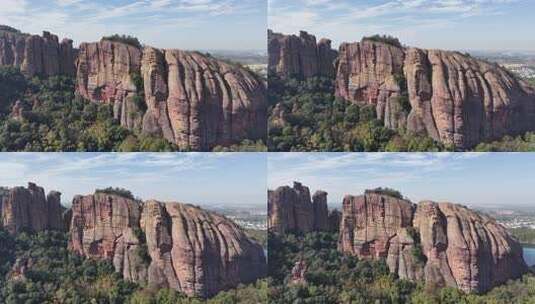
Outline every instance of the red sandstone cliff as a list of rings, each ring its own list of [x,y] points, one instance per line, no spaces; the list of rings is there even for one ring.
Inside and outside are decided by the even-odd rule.
[[[300,232],[305,233],[313,231],[325,231],[329,230],[327,199],[327,193],[322,191],[317,191],[311,200],[309,188],[295,181],[293,187],[285,186],[280,187],[275,190],[268,190],[268,226],[271,231],[283,234],[289,232]]]
[[[299,36],[293,35],[284,35],[279,33],[275,33],[270,30],[268,30],[268,39],[269,70],[285,78],[290,77],[305,78],[318,76],[333,77],[335,73],[334,66],[334,62],[338,53],[331,48],[331,41],[327,39],[321,39],[317,44],[315,36],[309,34],[301,30]]]
[[[156,288],[167,287],[192,295],[207,297],[213,295],[219,291],[236,286],[240,283],[249,283],[264,275],[266,270],[265,257],[261,246],[247,238],[243,231],[235,224],[226,218],[190,205],[175,203],[165,203],[150,201],[143,203],[115,195],[96,193],[98,194],[78,197],[73,200],[70,248],[79,254],[90,257],[109,259],[125,279],[148,284]],[[141,253],[147,252],[147,256]]]
[[[400,47],[382,42],[364,40],[358,43],[345,43],[340,46],[336,77],[336,95],[357,104],[371,104],[375,106],[378,118],[384,121],[385,127],[405,129],[416,134],[426,134],[438,141],[463,149],[470,148],[481,142],[535,130],[535,90],[496,64],[492,64],[457,52]]]
[[[153,134],[160,134],[183,149],[196,150],[209,150],[217,145],[227,145],[247,139],[264,139],[267,135],[267,112],[266,89],[262,81],[246,69],[211,58],[196,52],[189,52],[177,50],[162,50],[146,47],[143,52],[141,72],[143,76],[145,89],[145,98],[148,108],[143,119],[143,131]]]
[[[23,73],[30,77],[38,75],[43,76],[70,75],[74,75],[74,65],[76,50],[73,49],[72,40],[66,39],[60,42],[57,36],[45,31],[42,36],[25,34],[14,30],[4,30],[0,29],[0,65],[8,66],[19,67]]]
[[[91,101],[113,103],[115,117],[127,128],[141,130],[146,133],[162,136],[184,150],[198,150],[207,151],[218,145],[229,145],[247,139],[254,140],[267,138],[267,114],[266,89],[263,82],[246,69],[205,56],[199,53],[176,50],[161,50],[146,46],[142,49],[119,42],[103,40],[97,43],[82,44],[77,63],[77,92]],[[143,91],[134,84],[134,75],[140,75],[143,82]]]
[[[22,231],[28,231],[37,232],[47,230],[62,230],[60,192],[52,191],[45,197],[44,189],[32,183],[28,183],[28,188],[17,187],[10,189],[4,189],[3,194],[0,198],[0,215],[1,219],[0,224],[3,228],[12,234],[18,233]]]
[[[447,203],[422,202],[417,206],[406,200],[379,193],[368,192],[360,196],[347,196],[344,200],[338,247],[341,252],[358,256],[362,258],[379,259],[384,258],[391,271],[396,273],[402,278],[413,280],[421,280],[437,286],[446,286],[459,288],[466,292],[484,292],[493,287],[520,276],[528,270],[522,256],[522,249],[519,243],[510,236],[505,229],[494,220],[459,205]]]

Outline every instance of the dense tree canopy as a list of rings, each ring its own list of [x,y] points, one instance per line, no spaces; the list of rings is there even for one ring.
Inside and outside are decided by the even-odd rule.
[[[101,39],[111,41],[124,43],[138,48],[142,48],[142,44],[140,42],[136,37],[128,35],[124,35],[114,34],[115,35],[106,36]]]

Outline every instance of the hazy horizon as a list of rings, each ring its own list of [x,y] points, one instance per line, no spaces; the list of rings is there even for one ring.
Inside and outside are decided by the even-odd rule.
[[[397,190],[414,203],[426,200],[457,203],[474,207],[513,206],[525,206],[535,203],[535,188],[531,185],[535,184],[535,154],[495,153],[440,153],[280,153],[268,156],[268,188],[272,190],[283,185],[292,185],[293,181],[299,181],[310,188],[311,194],[318,190],[328,191],[328,201],[331,207],[340,206],[344,195],[362,195],[365,190],[380,187],[389,187]]]
[[[319,39],[326,38],[333,40],[333,47],[338,48],[339,43],[360,41],[362,37],[377,34],[387,34],[399,38],[402,44],[427,49],[505,51],[535,51],[535,39],[530,30],[535,27],[535,19],[531,17],[535,7],[535,2],[527,0],[459,0],[451,1],[427,0],[296,0],[290,4],[283,0],[271,0],[268,6],[268,25],[270,29],[287,34],[298,34],[300,30],[305,30]]]
[[[91,42],[98,41],[104,36],[115,34],[123,34],[137,37],[141,43],[160,48],[173,48],[187,50],[266,50],[267,0],[116,0],[112,1],[54,0],[44,3],[39,0],[5,0],[0,15],[0,24],[11,26],[27,33],[41,35],[42,31],[48,31],[59,36],[60,40],[64,38],[72,39],[77,48],[81,42]]]
[[[264,153],[88,153],[0,153],[0,171],[10,173],[0,177],[0,185],[9,187],[22,186],[26,187],[28,182],[33,182],[44,188],[46,194],[52,190],[60,191],[62,204],[69,207],[74,196],[92,194],[95,190],[110,187],[120,187],[131,191],[133,195],[144,200],[154,199],[165,202],[178,202],[211,207],[230,206],[264,206],[267,199],[265,188],[267,175],[266,168],[266,157]]]

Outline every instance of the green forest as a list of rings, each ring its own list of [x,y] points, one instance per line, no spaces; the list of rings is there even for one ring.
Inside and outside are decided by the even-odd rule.
[[[343,303],[361,304],[370,303],[393,304],[397,303],[428,304],[499,304],[522,303],[528,304],[535,303],[535,276],[530,274],[492,290],[485,295],[466,294],[455,288],[439,288],[422,284],[399,279],[396,275],[389,272],[385,261],[376,261],[360,260],[355,257],[341,255],[337,249],[338,233],[325,233],[321,232],[302,235],[289,234],[284,236],[269,234],[269,274],[273,281],[270,287],[271,303],[275,304],[300,303],[328,304]],[[304,261],[307,266],[305,274],[306,283],[292,283],[291,270],[297,261]]]
[[[523,228],[515,228],[509,229],[509,232],[518,239],[518,241],[524,244],[526,244],[535,245],[535,229],[530,228],[526,227],[521,227]]]
[[[271,116],[269,120],[269,140],[268,147],[270,151],[367,151],[409,152],[416,151],[444,151],[453,149],[440,144],[429,137],[413,135],[403,131],[395,131],[384,127],[382,122],[378,120],[373,106],[359,106],[335,97],[333,80],[325,77],[318,77],[301,80],[294,79],[284,80],[275,75],[269,75],[269,83],[268,98]],[[283,118],[276,116],[277,112],[283,112]]]
[[[171,289],[164,289],[154,290],[144,286],[123,280],[119,274],[115,272],[111,262],[83,258],[67,250],[68,237],[65,233],[49,231],[35,234],[27,233],[21,233],[15,237],[0,228],[0,303],[11,304],[34,304],[53,303],[76,304],[192,304],[226,304],[241,303],[246,304],[267,303],[269,292],[267,279],[258,280],[255,284],[242,285],[235,289],[222,292],[208,300],[187,297]],[[21,270],[23,265],[31,265],[22,274]]]

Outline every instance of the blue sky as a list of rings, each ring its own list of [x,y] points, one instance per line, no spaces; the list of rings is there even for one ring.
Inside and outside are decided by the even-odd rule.
[[[155,199],[165,201],[174,201],[209,206],[266,206],[266,196],[267,161],[265,153],[88,153],[0,153],[0,186],[26,186],[28,181],[32,181],[45,188],[45,192],[56,190],[62,192],[62,202],[69,206],[75,194],[91,194],[96,189],[110,186],[126,188],[132,191],[134,195],[146,199]]]
[[[269,0],[269,26],[276,31],[287,33],[296,33],[300,30],[306,30],[318,36],[332,39],[335,45],[347,41],[359,41],[363,36],[380,33],[393,35],[400,38],[402,43],[413,46],[428,48],[471,50],[512,50],[535,51],[535,36],[533,32],[535,25],[535,1],[531,0],[366,0]]]
[[[310,187],[312,192],[320,189],[329,192],[328,199],[330,205],[340,204],[345,194],[360,195],[364,190],[379,187],[388,187],[396,189],[415,203],[422,200],[447,201],[475,207],[491,207],[507,205],[528,205],[535,206],[535,153],[529,153],[348,153],[277,153],[268,155],[268,186],[271,190],[282,185],[291,185],[295,179]]]
[[[7,24],[29,33],[40,34],[44,29],[58,34],[61,38],[68,37],[74,40],[76,45],[82,42],[98,41],[102,36],[116,33],[134,35],[143,43],[162,48],[171,48],[204,50],[209,49],[216,50],[266,50],[267,0],[95,0],[1,0],[2,8],[0,12],[0,24]]]

